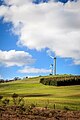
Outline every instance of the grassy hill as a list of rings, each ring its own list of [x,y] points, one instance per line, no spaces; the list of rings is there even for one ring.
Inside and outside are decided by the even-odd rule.
[[[52,108],[54,108],[54,103],[56,107],[56,109],[64,109],[66,107],[73,110],[80,110],[80,85],[70,86],[59,86],[61,87],[53,86],[47,86],[46,84],[46,86],[42,84],[40,84],[40,78],[43,78],[41,77],[35,77],[33,78],[29,78],[21,80],[19,80],[11,82],[4,83],[0,83],[0,95],[2,95],[6,98],[8,98],[12,100],[12,97],[11,97],[13,93],[20,94],[18,95],[24,97],[25,103],[25,104],[29,104],[33,103],[37,106],[42,107],[47,107],[45,106]]]

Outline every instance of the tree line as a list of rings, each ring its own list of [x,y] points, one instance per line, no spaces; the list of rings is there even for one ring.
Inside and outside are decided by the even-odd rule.
[[[80,85],[80,76],[63,76],[65,77],[61,76],[63,77],[54,77],[46,78],[42,78],[40,79],[40,83],[44,84],[45,85],[59,86],[63,86],[74,85]]]

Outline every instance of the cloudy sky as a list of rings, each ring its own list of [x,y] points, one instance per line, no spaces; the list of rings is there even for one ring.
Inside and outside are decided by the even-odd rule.
[[[57,74],[80,74],[80,0],[0,0],[0,78],[9,79],[13,78],[16,76],[20,77],[29,76],[46,75],[50,74],[50,66],[53,62],[53,59],[49,56],[56,56],[57,58]]]

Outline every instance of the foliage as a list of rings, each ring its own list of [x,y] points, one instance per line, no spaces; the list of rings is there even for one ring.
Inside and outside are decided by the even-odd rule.
[[[2,102],[3,96],[1,94],[0,97],[0,105]]]
[[[9,105],[9,102],[10,100],[6,98],[6,100],[5,98],[2,102],[4,107],[5,106]]]
[[[72,85],[80,85],[80,76],[64,76],[62,77],[54,77],[46,78],[42,78],[40,79],[40,83],[44,84],[45,85],[59,86],[63,86]]]
[[[4,83],[4,80],[2,79],[0,79],[0,83]]]
[[[66,106],[64,106],[64,110],[71,110]]]
[[[0,94],[0,101],[3,97],[2,94],[1,96]]]
[[[18,94],[14,93],[12,96],[13,99],[18,97]]]
[[[14,105],[20,105],[22,108],[24,105],[24,101],[23,97],[19,97],[19,95],[15,93],[12,95]]]

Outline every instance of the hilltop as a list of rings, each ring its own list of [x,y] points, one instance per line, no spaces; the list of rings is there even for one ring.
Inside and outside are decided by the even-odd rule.
[[[40,79],[44,77],[45,78],[49,78],[50,76],[38,76],[40,77],[27,78],[20,80],[9,82],[4,83],[0,83],[0,95],[1,95],[6,98],[10,98],[12,100],[11,96],[12,96],[13,93],[15,93],[19,95],[20,97],[24,97],[25,103],[25,104],[29,104],[33,103],[34,104],[38,107],[46,107],[46,106],[50,108],[54,108],[54,104],[56,109],[64,109],[66,107],[71,110],[80,110],[80,85],[64,86],[59,86],[61,87],[54,86],[44,85],[40,83]],[[56,76],[51,76],[53,77],[54,77]],[[12,104],[12,103],[13,102],[9,103]],[[66,75],[69,76],[71,75]],[[60,76],[62,76],[61,74]]]

